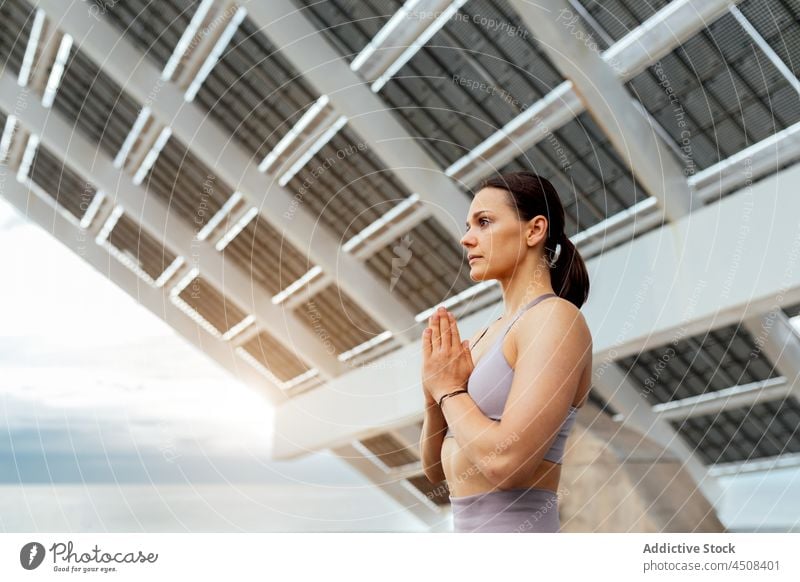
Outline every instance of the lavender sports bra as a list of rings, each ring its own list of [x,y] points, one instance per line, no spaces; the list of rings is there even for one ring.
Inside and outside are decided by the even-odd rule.
[[[502,351],[503,340],[513,324],[528,309],[544,299],[557,296],[553,293],[548,293],[538,297],[523,307],[518,314],[505,328],[499,339],[478,362],[469,378],[467,388],[470,395],[484,414],[494,420],[500,420],[513,380],[514,370],[508,363]],[[567,438],[575,420],[578,408],[571,406],[555,440],[543,458],[554,463],[561,464]],[[452,437],[449,426],[444,438]],[[473,346],[486,334],[486,329]]]

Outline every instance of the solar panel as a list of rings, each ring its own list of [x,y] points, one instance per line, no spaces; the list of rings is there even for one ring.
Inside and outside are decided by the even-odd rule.
[[[35,10],[26,2],[22,0],[6,0],[0,3],[0,47],[0,69],[5,68],[18,77],[33,23]]]
[[[298,250],[261,216],[257,214],[223,250],[225,258],[231,260],[252,277],[252,281],[260,285],[273,296],[299,279],[314,266],[305,255]]]
[[[439,483],[433,484],[423,475],[412,477],[407,479],[408,483],[427,499],[439,506],[446,506],[450,504],[449,496],[450,492],[448,484],[446,480]]]
[[[240,346],[260,364],[283,382],[288,381],[308,371],[309,367],[294,351],[289,349],[267,332],[262,331],[244,343]]]
[[[202,228],[233,194],[233,190],[195,156],[188,147],[173,135],[164,146],[143,183],[149,192],[154,193],[166,203],[169,208],[198,230]]]
[[[331,351],[337,353],[343,353],[373,338],[384,331],[372,318],[368,315],[338,286],[331,284],[296,308],[294,312],[325,345],[330,346]]]
[[[123,213],[119,218],[107,238],[107,242],[126,255],[154,281],[171,265],[176,258],[175,254],[168,249],[155,237],[144,231],[138,223],[127,215]]]
[[[248,315],[232,302],[221,292],[201,276],[196,276],[180,292],[178,296],[221,334],[223,334],[241,322]]]
[[[419,458],[416,453],[406,446],[390,433],[385,433],[360,440],[359,442],[374,455],[374,457],[389,468],[398,468],[419,462]]]
[[[95,4],[100,8],[100,12],[120,29],[124,36],[131,41],[162,69],[163,69],[173,52],[199,4],[199,0],[160,0],[156,2],[149,0],[127,0],[123,2],[117,2],[109,9],[107,0],[95,0]]]
[[[670,0],[578,0],[595,20],[614,41],[619,40],[636,27],[652,16],[659,10],[668,4]]]
[[[780,401],[770,401],[756,404],[752,406],[670,422],[702,460],[708,464],[746,461],[774,457],[780,455],[800,452],[800,405],[793,397]]]
[[[368,226],[409,195],[398,179],[369,148],[362,138],[351,127],[345,126],[288,182],[287,187],[299,197],[305,209],[337,236],[341,244]]]
[[[632,378],[636,387],[651,404],[670,402],[741,385],[773,378],[778,376],[772,363],[757,346],[749,332],[738,323],[723,328],[687,338],[624,358],[617,362]]]
[[[771,1],[748,0],[739,4],[738,8],[785,64],[794,72],[800,68],[800,3],[795,0]]]
[[[506,3],[498,0],[476,0],[465,5],[457,18],[453,17],[380,91],[381,96],[391,105],[412,136],[416,137],[442,167],[448,167],[564,80],[530,34],[519,24],[519,19]],[[514,23],[517,33],[508,35],[508,29],[484,25],[488,22]]]
[[[713,165],[795,123],[800,121],[800,99],[797,93],[731,14],[725,14],[652,67],[635,77],[628,85],[630,90],[683,150],[682,166],[688,176]],[[742,7],[752,14],[747,2]]]
[[[40,144],[36,151],[29,173],[30,178],[48,194],[63,208],[78,220],[82,219],[96,193],[96,189],[92,183],[84,179],[66,165],[46,148]]]
[[[197,93],[195,101],[234,136],[241,145],[259,161],[270,152],[319,96],[315,91],[267,39],[250,19],[244,18],[227,48]]]
[[[112,157],[117,154],[136,120],[140,108],[134,100],[79,49],[73,45],[62,78],[61,84],[53,102],[53,107],[76,125],[82,133]]]

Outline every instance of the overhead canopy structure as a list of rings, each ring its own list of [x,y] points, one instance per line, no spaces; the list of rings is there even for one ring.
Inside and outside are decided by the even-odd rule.
[[[466,334],[494,318],[500,296],[498,285],[472,282],[458,240],[471,197],[481,180],[494,173],[530,169],[553,181],[565,205],[568,234],[588,261],[593,289],[584,311],[594,335],[595,375],[591,400],[601,411],[671,450],[710,499],[716,495],[715,476],[796,464],[800,459],[800,344],[791,319],[800,312],[796,186],[800,153],[800,83],[795,75],[800,6],[785,0],[611,0],[468,0],[274,0],[239,4],[222,0],[136,0],[118,3],[5,0],[0,7],[0,153],[5,171],[0,193],[227,370],[265,395],[276,407],[275,458],[332,448],[427,523],[434,523],[449,503],[423,476],[418,454],[422,402],[417,341],[431,309],[443,303],[457,313]]]

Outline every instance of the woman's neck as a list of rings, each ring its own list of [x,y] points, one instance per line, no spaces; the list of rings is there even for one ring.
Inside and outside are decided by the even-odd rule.
[[[550,280],[550,276],[549,271],[545,274],[532,275],[528,274],[526,276],[506,281],[500,281],[503,292],[504,311],[503,319],[507,319],[512,317],[518,313],[523,307],[538,297],[545,294],[554,293]]]

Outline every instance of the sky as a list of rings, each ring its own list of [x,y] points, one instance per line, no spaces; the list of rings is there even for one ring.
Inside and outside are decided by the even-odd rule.
[[[273,409],[256,391],[240,383],[41,228],[31,223],[0,197],[0,272],[4,273],[0,296],[0,531],[170,531],[428,531],[421,522],[333,454],[322,451],[294,461],[272,461],[268,455]]]
[[[271,406],[254,391],[236,381],[139,304],[0,198],[0,272],[4,273],[0,294],[0,532],[159,531],[428,531],[422,523],[336,456],[324,451],[291,461],[272,461],[268,455],[272,416]],[[800,469],[784,470],[719,479],[726,493],[718,508],[720,520],[734,531],[800,531]],[[451,520],[446,515],[436,530],[449,531]]]

